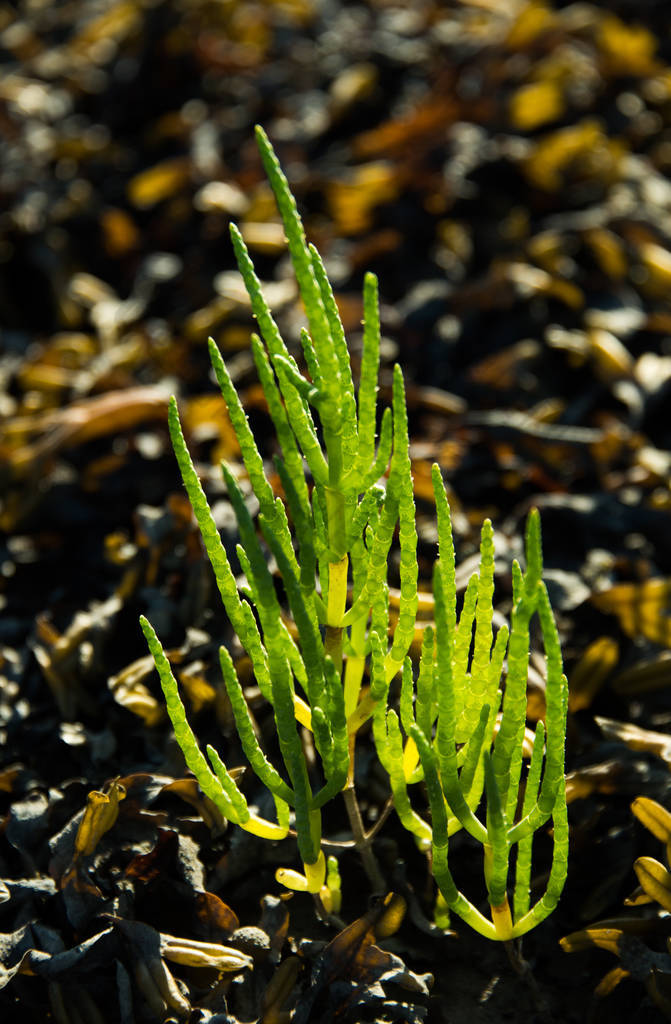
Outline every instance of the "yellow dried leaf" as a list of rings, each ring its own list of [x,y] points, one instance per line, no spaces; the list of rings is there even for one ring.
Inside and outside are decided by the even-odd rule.
[[[404,918],[407,906],[405,899],[401,895],[394,893],[388,893],[384,900],[384,908],[383,912],[374,925],[375,938],[378,940],[391,936],[397,932]]]
[[[635,906],[648,905],[653,902],[652,898],[643,891],[639,885],[630,896],[623,901],[625,906]]]
[[[567,803],[586,798],[595,792],[606,793],[612,793],[617,792],[621,767],[619,762],[612,760],[572,771],[566,776],[566,797]]]
[[[164,708],[151,694],[142,684],[136,684],[132,690],[119,688],[114,693],[115,700],[123,707],[143,720],[147,727],[151,728],[160,723],[164,716]]]
[[[601,328],[594,327],[589,330],[587,335],[591,348],[591,354],[595,362],[595,368],[600,379],[608,383],[620,378],[632,376],[634,361],[632,355],[622,342],[611,332]]]
[[[189,180],[190,174],[189,160],[181,157],[166,160],[135,175],[128,183],[127,190],[130,201],[138,208],[147,209],[175,194]]]
[[[509,116],[513,126],[522,131],[532,131],[540,126],[556,120],[563,116],[565,109],[564,99],[561,90],[556,82],[550,81],[540,81],[527,84],[518,89],[512,96],[509,102]]]
[[[248,327],[238,324],[231,324],[224,327],[218,332],[215,340],[221,352],[224,354],[237,352],[249,348],[250,342],[250,331]]]
[[[592,251],[595,259],[601,268],[610,278],[619,279],[626,277],[628,270],[628,263],[624,247],[620,239],[611,231],[604,228],[595,228],[587,231],[584,236],[585,241]]]
[[[543,137],[521,164],[527,176],[533,184],[548,191],[561,189],[564,177],[570,167],[577,164],[580,174],[602,178],[611,176],[622,152],[622,146],[604,135],[599,122],[589,117],[573,125],[568,126]]]
[[[638,858],[633,865],[640,884],[644,891],[663,907],[666,911],[671,911],[671,873],[660,863],[653,858],[647,856]]]
[[[131,0],[122,0],[106,9],[100,15],[89,20],[79,32],[70,40],[68,48],[77,53],[95,57],[95,47],[98,43],[114,39],[119,40],[127,36],[139,22],[141,14],[139,5]]]
[[[181,691],[186,694],[194,714],[198,714],[201,710],[214,704],[218,696],[218,691],[207,679],[204,674],[204,664],[198,660],[180,672],[178,677]]]
[[[646,274],[645,278],[641,284],[647,293],[667,297],[671,286],[671,253],[660,245],[650,242],[644,242],[639,247],[638,254]]]
[[[584,296],[580,288],[571,282],[559,277],[555,277],[538,267],[533,267],[524,263],[512,262],[505,267],[505,276],[517,286],[521,294],[525,296],[535,293],[549,295],[563,302],[571,308],[580,309],[584,304]]]
[[[548,294],[560,301],[572,309],[576,310],[580,309],[584,306],[585,300],[582,290],[576,285],[569,281],[558,277],[554,277],[551,282],[547,290]]]
[[[620,982],[630,976],[630,972],[621,967],[617,966],[607,973],[601,980],[594,990],[596,995],[601,998],[611,993]]]
[[[109,207],[101,214],[101,225],[106,252],[113,258],[124,256],[138,245],[140,240],[140,232],[127,212],[121,209]]]
[[[624,632],[633,639],[642,637],[666,647],[671,647],[671,620],[668,614],[669,595],[671,594],[671,580],[664,578],[656,578],[640,583],[621,583],[591,597],[593,604],[602,611],[616,615]]]
[[[665,844],[671,842],[671,814],[662,805],[647,797],[641,796],[634,800],[631,806],[631,810],[641,823],[657,838]]]
[[[434,144],[437,135],[445,131],[445,127],[457,119],[459,107],[454,98],[440,90],[437,94],[431,94],[410,109],[376,127],[362,133],[353,140],[352,146],[355,156],[363,159],[382,156],[400,162],[404,158],[410,158]]]
[[[671,764],[671,735],[641,728],[631,723],[620,722],[599,716],[595,716],[595,721],[606,737],[610,739],[616,739],[622,742],[632,750],[649,752],[657,755],[668,764]]]
[[[348,66],[338,74],[331,84],[329,90],[332,116],[340,116],[367,97],[373,90],[378,82],[379,74],[375,64],[363,62]]]
[[[72,371],[69,367],[50,365],[42,361],[32,364],[28,362],[19,370],[17,376],[23,391],[36,391],[43,392],[58,391],[72,386]]]
[[[179,938],[161,933],[161,954],[168,960],[189,966],[213,968],[225,972],[236,972],[253,966],[253,960],[247,955],[234,948],[217,943],[205,942],[189,939]]]
[[[560,939],[560,944],[565,952],[576,952],[597,946],[619,956],[618,944],[623,934],[622,930],[618,928],[596,926],[575,932]]]
[[[609,637],[603,636],[594,641],[583,654],[580,660],[571,673],[569,680],[569,711],[575,712],[590,706],[594,697],[616,664],[619,654],[619,647],[616,641]]]
[[[117,703],[122,707],[141,718],[148,728],[152,728],[161,722],[165,715],[165,708],[163,702],[159,703],[142,681],[152,675],[154,667],[153,662],[150,656],[144,656],[128,665],[120,672],[108,679],[108,687]]]
[[[273,222],[280,224],[279,218],[272,191],[266,180],[260,182],[248,195],[248,206],[245,219],[252,223],[260,223]]]
[[[554,274],[561,273],[563,265],[566,261],[566,240],[558,230],[548,229],[535,234],[528,242],[528,252],[533,262],[549,273]]]
[[[204,342],[206,338],[214,333],[215,329],[231,312],[234,307],[234,303],[226,297],[217,297],[205,306],[189,315],[184,322],[184,334],[190,340]]]
[[[646,27],[623,22],[616,15],[610,14],[600,19],[597,41],[602,54],[606,57],[608,68],[612,73],[632,75],[642,75],[655,73],[657,67],[654,57],[657,47],[657,39]]]
[[[191,1007],[182,994],[176,982],[161,957],[151,955],[145,961],[139,957],[134,958],[133,969],[137,985],[155,1016],[159,1020],[165,1020],[167,1007],[173,1008],[182,1019],[189,1015]]]
[[[554,28],[557,23],[557,15],[549,9],[545,3],[532,1],[522,5],[508,33],[506,40],[507,48],[514,50],[526,48],[531,44],[542,34]]]
[[[118,816],[119,802],[125,798],[126,791],[116,778],[110,784],[106,791],[93,791],[88,794],[87,805],[75,839],[75,857],[82,855],[86,856],[92,854],[102,836],[114,826]]]
[[[346,235],[353,235],[365,232],[371,227],[373,211],[377,205],[393,201],[398,195],[401,185],[397,169],[392,165],[379,161],[365,164],[355,169],[348,181],[332,181],[327,186],[327,198],[331,212],[340,232]]]
[[[238,442],[230,421],[225,401],[221,395],[202,395],[195,396],[184,403],[180,408],[185,432],[201,439],[217,438],[216,450],[211,454],[213,461],[237,459],[240,450]]]

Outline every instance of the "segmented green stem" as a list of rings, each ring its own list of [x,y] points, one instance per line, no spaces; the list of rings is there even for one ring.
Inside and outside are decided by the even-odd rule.
[[[231,226],[233,248],[260,330],[250,345],[282,454],[274,460],[286,501],[274,495],[244,409],[219,350],[210,339],[210,355],[260,511],[257,529],[234,473],[225,465],[222,471],[241,534],[238,555],[247,582],[239,589],[183,437],[174,398],[170,404],[169,425],[176,456],[227,614],[249,656],[261,692],[272,706],[287,782],[262,751],[230,653],[221,648],[221,669],[245,755],[276,803],[277,824],[255,816],[218,753],[208,746],[209,767],[189,726],[169,662],[149,622],[141,620],[159,675],[177,740],[202,789],[226,818],[263,837],[285,836],[292,805],[304,876],[282,868],[277,877],[302,891],[318,892],[327,875],[321,844],[321,808],[342,789],[354,839],[375,888],[384,884],[370,847],[374,830],[366,834],[354,792],[354,747],[357,730],[372,715],[374,740],[401,823],[425,845],[431,844],[433,872],[446,907],[490,939],[507,940],[522,935],[555,909],[566,877],[568,840],[564,771],[567,695],[559,639],[543,579],[539,515],[533,509],[526,522],[526,573],[514,562],[511,627],[493,632],[494,548],[491,522],[482,526],[479,571],[469,580],[458,619],[455,560],[449,505],[439,466],[431,467],[440,547],[434,573],[435,627],[425,627],[417,681],[408,653],[417,631],[418,590],[417,533],[404,384],[400,367],[394,367],[392,409],[384,410],[376,452],[380,327],[377,282],[372,274],[364,279],[364,333],[358,396],[355,392],[346,340],[334,295],[319,253],[307,241],[293,196],[264,131],[257,128],[257,141],[283,222],[308,325],[300,332],[307,377],[281,338],[240,232]],[[538,725],[520,820],[516,822],[524,736],[531,619],[538,615],[546,655],[546,720]],[[488,920],[458,891],[448,865],[448,837],[463,826],[482,846],[492,920]],[[552,816],[555,850],[546,892],[531,908],[529,895],[533,835]],[[389,644],[388,558],[397,526],[400,552],[399,615]],[[311,730],[322,771],[321,789],[313,790],[298,723]],[[413,810],[408,786],[423,779],[432,823]],[[293,621],[286,621],[266,553],[273,555]],[[513,918],[507,895],[509,855],[518,844]],[[391,679],[402,669],[399,716],[388,704]],[[507,654],[507,675],[503,702],[499,683]],[[367,657],[370,661],[370,688],[362,688]],[[478,817],[483,791],[487,799],[484,819]],[[305,466],[315,482],[310,495]],[[390,468],[385,489],[377,483]],[[298,684],[309,703],[295,693]]]

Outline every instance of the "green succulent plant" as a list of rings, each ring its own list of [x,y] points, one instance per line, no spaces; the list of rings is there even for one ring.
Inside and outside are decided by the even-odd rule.
[[[435,629],[425,629],[416,684],[409,658],[403,668],[399,717],[383,697],[387,687],[378,668],[380,640],[373,637],[373,688],[379,696],[374,718],[374,732],[379,758],[389,774],[394,801],[402,824],[431,849],[433,873],[441,896],[442,923],[446,925],[445,906],[486,937],[507,941],[522,936],[551,913],[558,901],[567,874],[568,838],[564,777],[564,754],[568,692],[558,635],[542,574],[540,522],[537,510],[530,511],[526,532],[526,572],[513,562],[513,604],[510,629],[503,625],[493,637],[494,543],[491,523],[487,520],[482,527],[479,571],[468,581],[459,618],[457,612],[454,552],[449,508],[440,470],[434,465],[433,480],[438,522],[439,556],[434,572]],[[491,921],[458,891],[448,865],[448,837],[463,828],[482,845]],[[528,772],[522,777],[531,619],[537,614],[546,653],[546,719],[537,724]],[[533,836],[552,816],[554,829],[554,856],[545,894],[530,907],[530,884]],[[428,795],[430,823],[412,810],[407,785],[423,780]],[[516,846],[514,899],[512,910],[508,898],[509,861]],[[484,795],[487,803],[484,821],[475,815]],[[500,688],[503,663],[508,654],[505,693]],[[407,737],[404,747],[401,726]]]
[[[322,845],[321,809],[342,792],[354,840],[374,887],[384,884],[371,847],[373,832],[364,830],[354,787],[354,760],[357,732],[372,717],[377,755],[389,774],[393,801],[402,823],[432,848],[433,870],[444,904],[489,938],[506,939],[523,934],[549,913],[557,902],[566,875],[567,836],[563,754],[566,725],[566,686],[556,628],[542,579],[539,516],[533,511],[527,528],[527,573],[515,566],[511,631],[500,629],[492,645],[493,542],[490,523],[483,527],[481,570],[468,587],[458,624],[450,513],[439,467],[432,468],[441,554],[434,575],[435,628],[425,628],[417,682],[408,653],[417,630],[418,588],[417,534],[403,374],[394,367],[391,407],[378,417],[380,334],[377,279],[369,273],[363,283],[363,347],[357,388],[340,315],[321,258],[306,238],[292,193],[264,131],[257,127],[257,142],[281,215],[307,321],[301,335],[305,374],[287,348],[268,306],[240,231],[231,224],[233,248],[260,332],[251,339],[252,353],[281,453],[274,461],[285,499],[275,496],[241,402],[217,345],[210,339],[210,356],[260,510],[255,525],[233,470],[224,464],[222,470],[239,529],[238,555],[247,583],[239,588],[184,439],[174,398],[169,410],[170,437],[227,615],[250,660],[261,693],[273,709],[283,767],[278,771],[260,747],[230,652],[221,647],[221,668],[244,752],[253,770],[275,799],[276,821],[263,820],[249,805],[232,774],[211,746],[204,757],[189,724],[167,656],[147,619],[141,623],[157,667],[176,738],[202,789],[228,820],[263,838],[286,837],[292,813],[304,873],[281,868],[276,876],[287,887],[325,895],[332,906],[339,900],[336,864],[331,860],[328,879]],[[530,619],[537,613],[544,638],[548,669],[546,730],[539,723],[527,779],[521,779]],[[462,826],[482,844],[492,920],[488,920],[456,890],[447,863],[448,836]],[[556,851],[546,895],[529,909],[532,834],[552,816]],[[389,562],[396,534],[400,551],[397,615],[390,625]],[[412,810],[406,786],[421,781],[426,785],[431,823]],[[513,915],[507,901],[508,858],[514,845],[518,851]],[[300,727],[311,731],[320,775],[308,767]],[[401,672],[400,719],[388,705],[391,681]],[[272,555],[292,618],[288,624],[269,565]],[[508,672],[501,712],[501,674],[507,652]],[[487,807],[485,824],[475,816],[484,791]]]

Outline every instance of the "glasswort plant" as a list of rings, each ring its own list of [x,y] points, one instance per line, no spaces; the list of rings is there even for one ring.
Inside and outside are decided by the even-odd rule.
[[[243,749],[251,767],[275,799],[276,821],[263,820],[251,807],[217,752],[208,745],[206,760],[189,725],[170,664],[150,623],[140,620],[157,667],[176,738],[202,789],[228,820],[257,835],[275,840],[288,834],[292,809],[303,873],[280,868],[277,879],[290,888],[321,894],[333,908],[339,899],[336,865],[331,857],[328,871],[322,848],[321,808],[342,791],[354,841],[374,889],[385,887],[370,844],[378,826],[365,832],[353,785],[356,733],[372,716],[377,752],[390,777],[393,801],[403,824],[433,848],[433,871],[444,903],[487,937],[505,939],[521,935],[552,910],[564,882],[567,846],[563,758],[567,693],[557,635],[542,578],[538,513],[531,513],[527,535],[527,572],[514,568],[514,603],[510,641],[502,628],[492,648],[493,548],[491,526],[484,524],[480,573],[469,585],[458,625],[450,514],[439,468],[433,467],[441,553],[434,576],[435,629],[425,629],[416,693],[408,653],[417,629],[417,540],[404,385],[400,367],[394,367],[391,409],[385,409],[377,429],[380,328],[376,277],[367,273],[364,282],[363,347],[358,387],[355,391],[349,352],[332,290],[317,250],[307,243],[294,198],[264,131],[257,127],[257,142],[281,215],[307,321],[301,336],[305,376],[282,340],[239,229],[231,224],[232,245],[260,332],[251,339],[252,352],[281,453],[274,461],[285,499],[275,497],[240,400],[218,348],[210,338],[210,357],[238,440],[249,481],[260,507],[257,530],[232,469],[221,466],[242,541],[236,549],[247,583],[239,588],[183,437],[175,399],[170,403],[169,424],[173,446],[226,612],[250,660],[261,693],[272,707],[285,774],[270,763],[260,745],[230,653],[221,647],[221,668]],[[539,613],[548,662],[547,740],[539,723],[520,818],[515,821],[522,765],[530,618]],[[447,837],[462,826],[482,843],[492,918],[490,922],[456,890],[447,863]],[[556,853],[546,896],[528,909],[532,833],[553,816]],[[400,586],[394,627],[390,626],[389,552],[398,529]],[[410,806],[407,784],[424,780],[433,822],[425,822]],[[508,857],[513,844],[518,848],[513,922],[506,896]],[[402,671],[400,718],[387,708],[390,682]],[[310,730],[321,774],[309,769],[301,729]],[[267,556],[274,558],[289,608],[290,620],[282,609]],[[488,805],[485,825],[474,815],[484,790]],[[500,716],[500,679],[507,648],[507,682]],[[474,622],[474,655],[467,669]]]
[[[282,454],[275,462],[287,503],[274,496],[242,405],[216,345],[210,340],[210,355],[260,508],[258,536],[233,473],[224,465],[223,472],[240,531],[239,557],[248,585],[241,595],[184,440],[174,399],[168,415],[172,442],[227,614],[251,661],[260,690],[273,707],[280,748],[289,782],[269,763],[259,745],[230,654],[222,647],[221,667],[248,762],[275,798],[277,822],[264,821],[254,814],[217,753],[208,746],[208,765],[188,724],[169,663],[150,624],[143,618],[142,625],[157,666],[171,719],[186,760],[205,793],[231,821],[260,836],[279,839],[288,833],[290,807],[294,810],[298,844],[305,874],[280,869],[278,878],[292,888],[320,892],[327,869],[321,847],[321,807],[343,790],[354,838],[375,887],[383,887],[354,794],[354,746],[357,731],[372,714],[373,702],[363,685],[368,647],[367,630],[372,595],[387,578],[387,557],[402,508],[403,512],[400,616],[385,661],[385,674],[390,680],[401,666],[413,636],[417,601],[416,537],[403,381],[399,367],[395,371],[392,410],[385,410],[376,438],[380,330],[376,278],[367,274],[364,287],[364,338],[360,385],[355,396],[349,355],[337,307],[319,255],[307,242],[294,200],[265,133],[256,131],[263,160],[281,213],[309,326],[300,336],[310,380],[303,376],[283,341],[266,302],[240,232],[232,224],[231,235],[238,265],[248,290],[261,336],[252,336],[252,351]],[[322,768],[323,784],[313,791],[298,726],[311,730]],[[298,641],[285,622],[263,545],[273,556],[282,579]],[[386,489],[377,483],[389,468]],[[294,526],[296,553],[286,509]],[[348,609],[348,575],[353,581]],[[308,489],[305,464],[314,484]]]
[[[567,872],[568,834],[564,780],[564,754],[568,690],[557,632],[542,574],[540,524],[537,509],[529,514],[526,532],[526,574],[514,561],[511,629],[504,625],[492,639],[494,551],[491,522],[482,524],[480,570],[469,579],[459,620],[457,614],[454,553],[449,507],[439,467],[433,466],[433,485],[437,510],[440,557],[434,571],[435,632],[430,626],[425,630],[416,686],[409,658],[403,668],[399,719],[382,698],[375,707],[374,732],[379,758],[389,774],[395,806],[402,824],[423,843],[430,844],[433,873],[440,892],[439,917],[447,925],[446,906],[487,938],[508,941],[522,936],[552,912],[562,891]],[[482,845],[491,921],[457,890],[448,865],[448,837],[463,828]],[[521,780],[531,619],[537,613],[546,652],[546,718],[537,725],[527,778]],[[545,894],[530,908],[530,883],[533,835],[552,816],[554,828],[554,856]],[[411,809],[407,785],[421,780],[425,783],[431,815],[431,825]],[[373,635],[372,686],[380,696],[386,687],[381,669],[380,638]],[[513,911],[507,896],[510,853],[517,846]],[[485,822],[475,815],[484,793],[486,800]],[[500,680],[507,649],[506,691],[501,693]],[[403,748],[401,724],[408,738]]]

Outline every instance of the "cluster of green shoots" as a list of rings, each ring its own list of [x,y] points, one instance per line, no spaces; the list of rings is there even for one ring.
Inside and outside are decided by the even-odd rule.
[[[564,777],[567,690],[557,632],[542,575],[539,517],[532,511],[527,524],[525,573],[514,563],[511,626],[492,634],[494,553],[491,523],[483,525],[480,568],[468,585],[458,619],[450,509],[439,467],[432,468],[440,550],[433,578],[434,626],[425,626],[416,681],[409,651],[419,625],[417,537],[404,384],[400,366],[394,367],[392,405],[378,418],[380,334],[377,282],[372,273],[365,276],[363,338],[358,387],[354,385],[349,352],[334,296],[319,254],[307,241],[293,196],[265,133],[257,128],[259,150],[280,211],[308,323],[301,333],[305,375],[287,348],[267,304],[240,231],[231,225],[232,244],[260,332],[251,339],[253,356],[281,453],[274,461],[284,498],[275,496],[239,397],[217,346],[210,340],[211,358],[260,510],[255,524],[233,470],[224,463],[222,470],[239,529],[238,556],[246,582],[237,582],[186,445],[173,399],[169,419],[172,443],[228,617],[251,662],[261,695],[272,706],[283,769],[275,768],[262,749],[229,651],[221,647],[221,669],[246,759],[275,801],[276,821],[258,816],[216,751],[208,745],[206,760],[188,723],[168,659],[147,619],[141,623],[156,664],[177,740],[201,788],[230,822],[266,839],[284,838],[293,824],[304,873],[281,868],[276,876],[287,888],[319,894],[333,906],[337,871],[323,854],[322,807],[343,793],[355,845],[375,889],[384,885],[356,799],[354,773],[356,735],[371,718],[378,757],[389,775],[392,800],[401,822],[430,853],[438,890],[437,919],[445,926],[452,910],[488,938],[509,940],[525,933],[554,909],[565,881],[568,843]],[[448,865],[448,837],[463,827],[483,848],[490,920],[457,889]],[[522,773],[531,620],[537,616],[547,661],[547,719],[537,724],[529,768]],[[554,852],[546,893],[530,907],[531,852],[534,833],[553,818]],[[390,552],[397,536],[400,553],[398,593],[389,596]],[[412,809],[408,790],[422,783],[428,820]],[[389,706],[391,682],[401,675],[399,714]],[[515,882],[512,910],[508,901],[509,864],[514,849]],[[288,610],[278,596],[272,561],[280,578]],[[501,678],[507,660],[506,685],[502,695]]]

